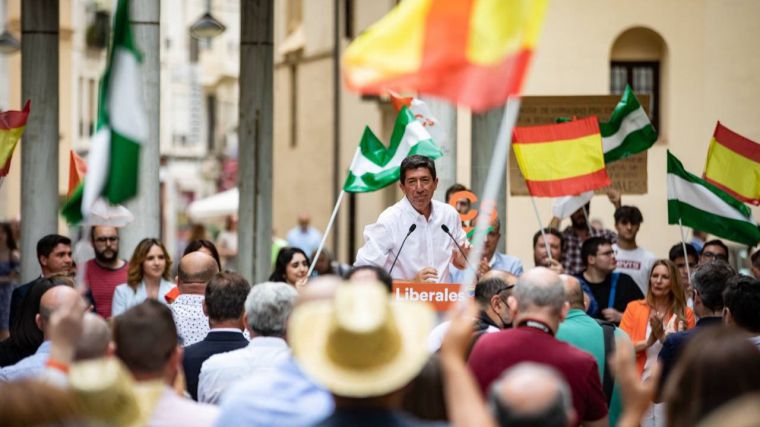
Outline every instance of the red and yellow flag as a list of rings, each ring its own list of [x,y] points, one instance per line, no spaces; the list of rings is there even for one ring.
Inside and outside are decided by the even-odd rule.
[[[570,122],[549,125],[522,127],[515,127],[513,135],[513,147],[516,158],[531,194],[540,197],[555,197],[579,194],[605,186],[611,183],[606,171],[601,136],[597,118],[593,116]]]
[[[703,176],[706,180],[740,200],[755,205],[760,205],[760,144],[742,136],[730,130],[718,122],[715,129],[714,134],[709,146],[705,169]]]
[[[405,0],[351,43],[343,55],[343,68],[346,84],[350,89],[364,93],[382,94],[387,90],[412,91],[441,97],[479,111],[503,105],[508,96],[520,93],[524,75],[538,38],[548,0]]]
[[[30,101],[27,101],[22,111],[12,111],[0,112],[0,184],[3,177],[7,176],[9,171],[13,152],[25,129],[30,110]]]

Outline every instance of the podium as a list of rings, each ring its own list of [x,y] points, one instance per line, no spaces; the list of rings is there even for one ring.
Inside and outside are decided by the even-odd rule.
[[[468,297],[460,295],[461,285],[457,283],[433,283],[423,282],[393,281],[392,289],[393,299],[400,301],[422,301],[431,304],[435,311],[442,312],[446,311],[463,298]]]

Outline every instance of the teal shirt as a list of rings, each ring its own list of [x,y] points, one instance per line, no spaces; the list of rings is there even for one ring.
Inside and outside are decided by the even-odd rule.
[[[560,325],[557,333],[556,338],[591,354],[597,361],[600,377],[600,382],[604,380],[604,339],[602,327],[597,323],[595,319],[587,315],[583,310],[575,309],[570,309],[566,318]],[[622,411],[622,402],[619,388],[617,383],[615,383],[608,413],[609,425],[612,426],[617,425],[617,421]],[[620,329],[616,327],[615,334],[616,339],[621,338],[628,339],[627,335]]]

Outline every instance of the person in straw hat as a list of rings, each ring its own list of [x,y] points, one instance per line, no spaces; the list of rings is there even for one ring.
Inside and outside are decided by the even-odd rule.
[[[294,310],[289,323],[288,336],[296,361],[309,376],[326,387],[332,393],[335,403],[335,410],[331,416],[321,422],[318,426],[419,426],[432,424],[410,418],[399,411],[405,387],[420,371],[430,356],[426,348],[426,338],[434,322],[434,314],[426,304],[390,300],[388,293],[380,284],[365,284],[359,285],[349,284],[338,287],[333,300],[321,300],[301,305]],[[460,346],[450,343],[443,345],[447,347],[444,379],[455,377],[456,384],[450,386],[458,390],[446,392],[457,402],[448,402],[450,414],[463,414],[462,407],[473,403],[472,419],[480,425],[489,425],[491,421],[487,415],[473,380],[467,372]],[[468,343],[472,325],[472,314],[459,316],[454,332],[464,337],[456,342]]]

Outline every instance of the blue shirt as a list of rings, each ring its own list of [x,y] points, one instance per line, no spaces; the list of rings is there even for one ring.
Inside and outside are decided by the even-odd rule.
[[[329,416],[334,410],[333,398],[328,391],[318,386],[307,377],[291,357],[270,369],[259,372],[255,375],[239,382],[223,395],[220,410],[221,414],[215,426],[276,426],[281,427],[314,425]]]
[[[45,368],[51,349],[51,341],[44,341],[38,348],[35,353],[21,360],[14,365],[3,367],[0,371],[0,381],[14,381],[26,378],[36,377],[42,374]]]
[[[322,238],[321,234],[313,227],[309,227],[305,232],[299,227],[295,227],[288,232],[287,237],[288,246],[300,248],[306,253],[308,257],[311,257],[318,248]]]
[[[519,258],[501,253],[495,252],[489,264],[492,269],[505,271],[519,277],[523,272],[523,267],[522,262]],[[464,277],[464,270],[460,270],[453,266],[450,267],[451,276],[451,283],[461,283]]]

